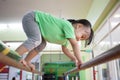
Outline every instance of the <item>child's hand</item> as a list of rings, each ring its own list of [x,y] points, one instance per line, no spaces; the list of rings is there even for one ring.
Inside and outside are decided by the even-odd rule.
[[[78,69],[80,69],[81,64],[82,66],[82,61],[75,60],[75,64]]]
[[[79,70],[82,64],[82,61],[78,61],[77,67],[78,67]]]

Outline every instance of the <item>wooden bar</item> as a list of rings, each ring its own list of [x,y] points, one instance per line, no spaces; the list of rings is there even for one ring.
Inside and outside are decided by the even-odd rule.
[[[4,55],[5,54],[0,53],[0,63],[2,63],[6,65],[15,67],[16,68],[30,72],[40,75],[42,75],[42,73],[36,70],[32,71],[31,70],[29,67],[26,67],[24,66],[19,62],[9,57]]]
[[[116,60],[114,59],[119,59],[120,57],[120,44],[111,49],[105,52],[94,58],[87,62],[82,64],[79,70],[77,67],[76,67],[64,73],[64,75],[66,75],[70,74],[74,72],[78,72],[78,71],[86,69],[94,66],[99,65],[103,63],[105,63],[109,61]]]

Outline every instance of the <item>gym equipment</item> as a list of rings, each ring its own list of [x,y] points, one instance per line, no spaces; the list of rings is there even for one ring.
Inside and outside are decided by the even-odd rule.
[[[120,57],[120,44],[118,45],[103,53],[96,57],[85,63],[80,66],[80,69],[79,69],[76,67],[64,73],[65,77],[66,76],[69,74],[80,71],[81,70],[82,70],[98,65],[112,60],[119,59]]]
[[[4,55],[8,56],[13,59],[17,61],[19,61],[21,58],[18,53],[12,50],[6,46],[5,45],[1,40],[0,43],[0,52]],[[0,72],[3,70],[6,65],[1,63],[0,64]]]
[[[44,75],[42,76],[43,78],[43,80],[63,80],[64,78],[63,73],[75,67],[75,63],[73,62],[49,62],[51,63],[46,63],[43,65],[43,69]],[[77,74],[79,73],[72,73],[74,74],[70,74],[69,77],[70,78],[74,77],[79,76]],[[70,80],[72,79],[68,79]]]
[[[22,64],[15,60],[9,57],[4,55],[1,53],[0,54],[0,62],[6,65],[15,67],[16,68],[30,72],[40,75],[42,75],[42,73],[36,70],[32,71],[31,70],[29,67],[26,67],[22,65]]]
[[[0,65],[1,63],[0,68],[0,70],[1,72],[6,65],[15,67],[19,69],[26,70],[24,71],[32,72],[37,74],[42,75],[42,73],[36,70],[32,71],[31,70],[29,67],[26,67],[22,65],[19,61],[21,58],[18,53],[5,46],[6,45],[2,42],[0,42]]]

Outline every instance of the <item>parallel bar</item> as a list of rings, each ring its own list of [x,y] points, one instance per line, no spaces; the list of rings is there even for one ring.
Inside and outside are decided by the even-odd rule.
[[[76,67],[67,72],[64,73],[64,75],[67,75],[74,72],[78,72],[78,71],[92,67],[106,62],[120,58],[120,44],[111,49],[107,51],[96,57],[85,63],[81,65],[80,69],[79,69]]]
[[[1,52],[0,54],[0,62],[6,65],[16,67],[16,68],[24,70],[30,72],[40,75],[42,75],[42,73],[36,70],[32,71],[31,70],[29,67],[26,67],[22,65],[22,64],[11,58],[2,54]]]

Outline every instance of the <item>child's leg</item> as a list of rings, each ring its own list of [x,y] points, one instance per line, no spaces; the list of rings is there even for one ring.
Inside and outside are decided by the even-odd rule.
[[[30,63],[31,59],[33,59],[37,54],[38,56],[38,53],[42,51],[45,47],[46,46],[46,42],[43,40],[42,39],[42,43],[38,46],[29,52],[25,59],[26,62],[31,69],[31,70],[35,70],[35,66],[34,65]]]
[[[34,13],[35,12],[31,12],[27,14],[23,17],[23,18],[22,22],[24,31],[26,34],[28,38],[25,42],[16,49],[17,52],[21,55],[29,51],[30,51],[36,47],[41,44],[42,40],[41,34],[39,28],[38,24],[35,22]]]
[[[42,41],[42,43],[38,46],[29,52],[25,59],[26,62],[30,62],[32,58],[34,58],[37,54],[38,56],[38,53],[42,51],[45,47],[46,46],[46,42],[43,38]]]
[[[16,50],[17,53],[18,51],[19,55],[24,55],[22,54],[28,52],[28,50],[24,45],[20,45]]]

